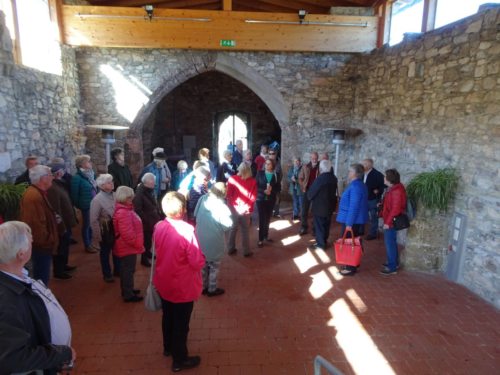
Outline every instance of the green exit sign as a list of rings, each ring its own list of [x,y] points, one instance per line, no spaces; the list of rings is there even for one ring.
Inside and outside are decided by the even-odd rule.
[[[220,46],[223,47],[235,47],[236,45],[236,41],[234,40],[220,40]]]

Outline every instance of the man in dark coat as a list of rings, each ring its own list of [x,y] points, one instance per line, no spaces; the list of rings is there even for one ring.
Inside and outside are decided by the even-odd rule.
[[[385,187],[383,174],[374,168],[373,167],[373,159],[366,159],[362,161],[365,172],[363,181],[367,187],[368,191],[368,197],[369,229],[367,237],[366,235],[366,240],[372,240],[377,238],[378,228],[378,206]]]
[[[133,189],[133,181],[130,169],[125,163],[125,158],[123,150],[120,148],[114,148],[111,152],[112,163],[108,167],[108,173],[113,176],[114,188],[115,192],[119,186],[127,186]]]
[[[25,163],[26,168],[25,172],[24,172],[16,178],[15,182],[16,186],[18,184],[24,183],[31,184],[31,181],[29,177],[29,169],[39,164],[37,156],[30,156],[26,158]]]
[[[43,286],[29,277],[24,267],[31,257],[31,239],[30,228],[24,223],[16,221],[11,221],[0,225],[0,374],[27,373],[38,370],[45,375],[56,375],[57,371],[74,360],[76,356],[75,352],[70,346],[62,344],[58,340],[68,342],[72,334],[66,316],[58,313],[60,305],[55,309],[48,309],[40,293],[48,290]],[[57,319],[57,332],[51,332],[50,319]],[[57,302],[55,298],[47,303],[54,307]]]
[[[337,179],[331,171],[332,166],[330,160],[322,160],[319,164],[319,172],[320,174],[315,180],[307,192],[307,197],[312,203],[312,210],[315,230],[316,244],[310,247],[311,250],[320,249],[325,250],[329,234],[332,214],[335,211],[337,199]]]

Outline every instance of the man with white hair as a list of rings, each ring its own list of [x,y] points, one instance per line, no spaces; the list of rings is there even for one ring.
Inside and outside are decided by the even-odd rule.
[[[310,250],[321,249],[325,250],[329,234],[332,215],[336,207],[337,198],[336,194],[337,190],[337,179],[331,171],[332,166],[330,160],[322,160],[319,164],[319,175],[315,180],[307,192],[307,198],[312,204],[313,221],[315,230],[316,244],[310,246]]]
[[[237,169],[239,166],[243,161],[243,143],[241,139],[237,139],[235,143],[235,147],[233,153],[232,161],[235,165]]]
[[[53,181],[53,176],[49,167],[41,165],[37,165],[29,170],[29,176],[31,184],[24,193],[20,203],[20,220],[28,224],[31,229],[33,240],[33,252],[32,256],[33,270],[33,276],[36,280],[41,279],[47,286],[49,281],[52,259],[52,255],[56,253],[59,242],[58,223],[62,222],[61,216],[57,215],[47,198],[47,192],[51,186]]]
[[[10,221],[0,225],[0,372],[4,374],[35,373],[54,374],[66,367],[76,359],[76,353],[70,345],[71,341],[71,328],[67,316],[55,297],[43,284],[28,277],[27,272],[24,267],[32,255],[30,227],[26,224],[18,221]]]

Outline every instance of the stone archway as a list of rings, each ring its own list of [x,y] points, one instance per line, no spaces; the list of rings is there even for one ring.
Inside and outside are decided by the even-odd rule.
[[[208,53],[199,58],[195,58],[192,54],[190,59],[186,59],[185,63],[189,65],[186,69],[180,70],[169,77],[166,77],[163,84],[153,92],[147,106],[143,107],[136,117],[129,130],[125,144],[126,152],[128,156],[128,163],[133,173],[138,175],[144,164],[142,135],[144,125],[160,101],[174,89],[188,80],[200,74],[211,71],[216,71],[227,75],[239,81],[253,91],[267,106],[278,122],[282,129],[288,125],[289,119],[289,108],[280,92],[267,80],[261,75],[249,66],[244,64],[235,58],[222,53]]]

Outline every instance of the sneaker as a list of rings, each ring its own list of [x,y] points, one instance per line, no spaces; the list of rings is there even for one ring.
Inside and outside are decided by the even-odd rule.
[[[205,294],[209,297],[212,297],[224,294],[225,292],[225,290],[221,288],[216,288],[213,292],[207,291],[207,294]]]
[[[106,276],[108,277],[104,277],[103,280],[107,283],[114,283],[114,278],[111,276]]]
[[[85,252],[93,254],[94,253],[100,252],[99,251],[99,250],[92,246],[87,246],[89,247],[85,247]]]
[[[56,279],[63,280],[67,280],[72,278],[72,276],[70,274],[66,273],[63,273],[59,274],[54,274],[54,278]]]
[[[348,269],[342,269],[338,272],[343,276],[354,276],[356,272],[356,271]]]
[[[259,241],[257,245],[259,247],[257,248],[262,248],[263,246],[263,242],[261,241]]]
[[[307,229],[301,228],[299,232],[299,235],[302,236],[306,234],[307,234]]]
[[[379,272],[383,275],[393,275],[397,274],[397,270],[395,270],[391,271],[388,267],[385,267]]]
[[[308,249],[312,251],[317,250],[324,250],[324,248],[320,246],[319,246],[316,244],[311,244],[313,245],[309,245],[308,248]]]
[[[235,248],[228,250],[228,255],[235,255],[237,251],[237,249]]]
[[[178,371],[194,368],[199,366],[201,362],[201,360],[200,356],[194,356],[190,357],[187,357],[184,361],[180,362],[173,362],[172,365],[172,372],[180,372]]]
[[[388,268],[388,264],[387,263],[383,263],[382,265],[384,268]],[[397,271],[398,270],[400,269],[400,265],[398,264],[396,267]]]
[[[143,297],[141,296],[134,295],[134,296],[124,299],[124,302],[128,303],[132,303],[139,302],[143,300]]]

